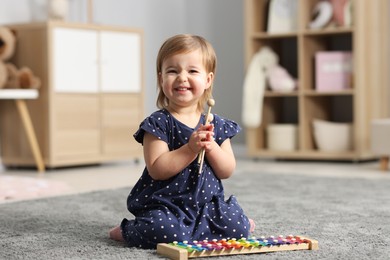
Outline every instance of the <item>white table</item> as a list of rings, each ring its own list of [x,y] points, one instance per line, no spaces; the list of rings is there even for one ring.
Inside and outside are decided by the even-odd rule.
[[[38,90],[34,89],[0,89],[0,99],[14,100],[21,119],[31,148],[38,171],[43,173],[45,171],[45,167],[41,152],[38,143],[32,123],[28,109],[25,100],[32,99],[37,99],[39,96]]]

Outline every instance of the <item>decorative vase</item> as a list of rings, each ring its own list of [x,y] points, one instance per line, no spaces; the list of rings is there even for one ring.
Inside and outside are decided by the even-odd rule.
[[[48,3],[48,16],[50,19],[65,20],[68,14],[69,6],[69,4],[68,0],[49,0]]]

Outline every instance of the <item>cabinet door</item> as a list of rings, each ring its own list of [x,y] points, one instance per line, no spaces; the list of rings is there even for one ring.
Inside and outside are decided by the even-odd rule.
[[[102,131],[102,153],[105,159],[124,158],[128,158],[131,156],[142,157],[142,146],[136,142],[133,136],[137,129],[141,120],[142,102],[139,94],[111,94],[102,95],[101,105],[102,109],[102,119],[101,123]]]
[[[98,72],[97,59],[98,55],[97,42],[98,33],[94,30],[63,28],[53,28],[53,79],[52,81],[54,90],[57,92],[95,93],[99,91],[98,84]]]
[[[101,91],[106,92],[117,93],[122,92],[126,93],[135,92],[140,92],[141,88],[141,38],[139,34],[126,32],[114,32],[102,31],[100,34],[100,50],[101,80]]]
[[[97,94],[67,94],[62,93],[53,95],[53,105],[52,136],[52,149],[53,157],[57,164],[69,161],[73,163],[82,162],[98,162],[100,158],[100,117],[99,110],[100,102]]]

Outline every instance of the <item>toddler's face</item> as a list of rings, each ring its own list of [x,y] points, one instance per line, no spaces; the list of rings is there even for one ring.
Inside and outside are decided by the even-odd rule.
[[[199,49],[188,53],[178,54],[172,56],[164,60],[161,73],[159,75],[159,82],[166,97],[170,100],[170,104],[172,103],[181,106],[197,105],[198,100],[203,94],[205,90],[211,86],[213,76],[213,72],[207,72],[203,63],[203,56]]]

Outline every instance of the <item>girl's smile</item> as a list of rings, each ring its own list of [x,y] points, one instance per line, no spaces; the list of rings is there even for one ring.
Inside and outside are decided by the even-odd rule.
[[[174,89],[177,91],[182,92],[184,92],[190,90],[190,88],[186,87],[178,87]]]
[[[162,66],[162,70],[159,76],[159,81],[162,87],[164,93],[170,101],[170,105],[176,105],[181,106],[191,104],[196,105],[198,101],[202,96],[205,90],[211,86],[213,77],[213,73],[207,73],[205,68],[200,50],[196,50],[190,52],[173,55],[165,60]]]

